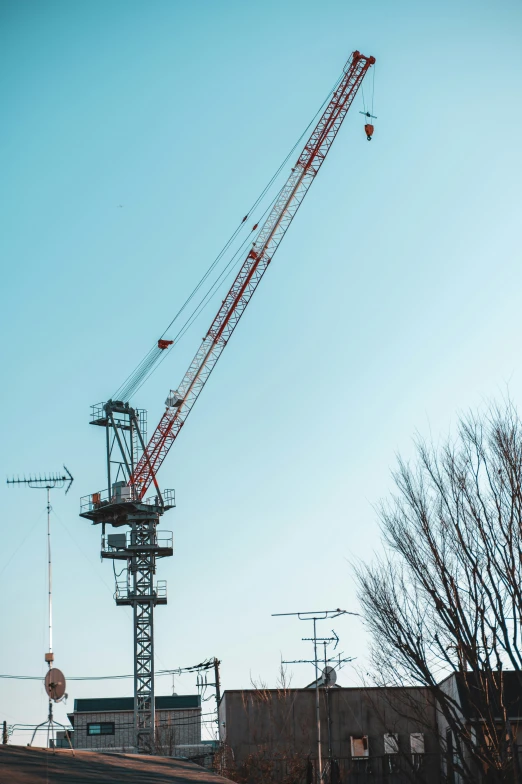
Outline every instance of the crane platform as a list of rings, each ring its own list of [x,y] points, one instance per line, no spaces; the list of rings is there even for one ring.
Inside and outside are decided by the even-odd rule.
[[[111,534],[102,537],[101,558],[117,560],[127,560],[133,557],[138,553],[147,553],[154,554],[156,558],[168,557],[173,555],[173,535],[171,531],[165,531],[157,530],[151,541],[144,542],[139,540],[138,536],[133,531],[125,533]]]
[[[112,490],[104,490],[84,496],[80,500],[80,516],[90,520],[95,524],[105,523],[115,526],[129,525],[130,519],[149,517],[153,515],[159,515],[175,507],[175,492],[172,488],[164,490],[160,498],[156,495],[140,501],[132,487],[126,486],[117,487],[113,486]]]

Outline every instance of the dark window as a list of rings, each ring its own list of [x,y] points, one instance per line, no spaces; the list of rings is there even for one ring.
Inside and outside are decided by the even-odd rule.
[[[115,735],[115,727],[114,722],[103,722],[101,723],[91,723],[87,724],[87,735],[91,736],[98,735]]]

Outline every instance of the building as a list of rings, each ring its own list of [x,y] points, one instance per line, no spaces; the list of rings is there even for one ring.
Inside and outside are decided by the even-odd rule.
[[[75,749],[124,752],[134,750],[134,697],[116,698],[74,699],[74,712],[67,714],[73,729],[71,733],[72,744]],[[201,699],[199,695],[173,695],[155,697],[156,717],[156,752],[170,756],[197,756],[206,745],[201,741]],[[64,732],[58,733],[56,747],[66,748],[69,744]]]
[[[464,745],[461,759],[457,751],[457,741],[454,730],[460,725],[467,730],[477,745],[488,746],[490,742],[485,732],[486,723],[485,716],[489,726],[495,726],[497,731],[506,738],[513,769],[506,774],[506,780],[519,781],[522,770],[522,677],[520,672],[512,670],[491,673],[484,671],[482,681],[478,680],[477,673],[453,674],[440,683],[440,687],[450,698],[454,708],[454,719],[449,722],[441,710],[437,710],[437,727],[441,744],[443,781],[449,784],[461,784],[471,776],[475,782],[487,781],[487,766],[472,760],[468,749]]]
[[[403,688],[343,688],[320,689],[321,751],[323,762],[332,768],[328,780],[387,782],[417,781],[426,784],[439,784],[441,761],[435,704],[430,690],[421,687]],[[315,689],[299,689],[259,689],[224,692],[219,708],[220,737],[227,756],[224,769],[230,776],[255,781],[259,771],[264,771],[265,778],[282,782],[311,780],[318,758]]]
[[[69,751],[63,749],[53,750],[41,748],[29,748],[25,746],[0,745],[0,783],[5,784],[41,784],[44,780],[52,784],[83,784],[95,782],[102,784],[171,784],[226,784],[227,780],[206,769],[185,760],[160,758],[156,756],[117,754],[108,754],[97,752],[75,751],[74,755]]]

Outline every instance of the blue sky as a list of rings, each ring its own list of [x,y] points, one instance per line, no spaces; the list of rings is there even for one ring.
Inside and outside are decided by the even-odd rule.
[[[3,299],[3,475],[59,469],[64,462],[77,478],[69,495],[54,494],[55,661],[69,676],[132,672],[132,619],[112,601],[112,569],[99,559],[99,531],[78,517],[79,497],[104,487],[103,434],[88,426],[89,407],[112,393],[158,337],[322,103],[353,48],[375,56],[375,137],[366,142],[358,98],[323,168],[160,475],[163,486],[176,488],[178,506],[161,525],[175,532],[175,557],[160,564],[158,577],[169,580],[169,605],[156,611],[157,667],[184,666],[215,655],[222,659],[224,688],[247,687],[251,676],[274,683],[280,658],[307,658],[303,624],[271,618],[271,613],[336,606],[358,609],[349,562],[379,550],[375,503],[391,489],[390,471],[398,451],[408,456],[415,430],[440,440],[454,424],[457,413],[507,392],[518,402],[522,392],[520,349],[521,69],[522,10],[518,2],[374,2],[361,5],[332,0],[276,2],[42,2],[4,2],[0,9],[0,79],[4,121],[0,127]],[[43,674],[46,628],[44,495],[4,486],[0,583],[3,601],[0,673]],[[213,315],[214,303],[143,388],[134,402],[148,409],[151,426],[160,416],[167,391],[178,384]],[[39,683],[1,681],[0,719],[32,723],[46,718],[45,694]],[[335,622],[344,648],[364,670],[368,639],[356,618]],[[131,694],[132,682],[69,684],[70,708],[74,697]],[[294,685],[307,683],[314,673],[295,667]],[[339,678],[343,686],[356,682],[358,675],[347,667]],[[193,692],[192,677],[176,682],[177,692]],[[158,679],[157,693],[170,693],[170,679]]]

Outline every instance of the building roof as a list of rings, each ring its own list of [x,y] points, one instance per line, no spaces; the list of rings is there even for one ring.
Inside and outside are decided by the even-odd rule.
[[[107,698],[75,699],[74,704],[74,712],[79,713],[83,712],[88,713],[113,712],[122,711],[134,711],[134,697],[120,697],[118,698]],[[200,695],[172,695],[168,696],[155,696],[155,706],[157,710],[190,709],[195,709],[200,708],[201,704]]]
[[[0,781],[12,784],[41,784],[45,780],[50,784],[91,784],[95,781],[105,784],[228,784],[230,780],[217,775],[208,770],[188,761],[148,755],[106,754],[87,751],[75,751],[73,756],[70,750],[57,750],[8,745],[0,745]]]

